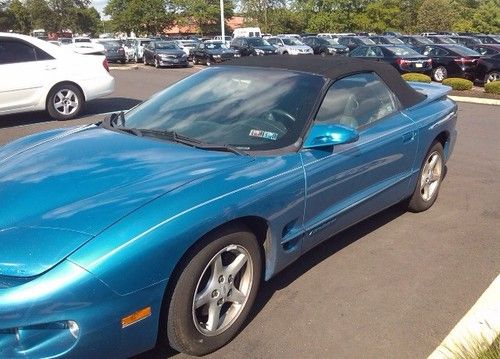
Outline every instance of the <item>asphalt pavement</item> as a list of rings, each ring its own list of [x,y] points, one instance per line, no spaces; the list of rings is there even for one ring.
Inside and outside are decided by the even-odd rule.
[[[254,311],[247,325],[231,343],[207,358],[425,358],[432,352],[500,272],[500,189],[498,177],[500,173],[500,126],[499,107],[460,103],[458,127],[459,136],[438,200],[430,210],[419,214],[408,213],[397,206],[384,211],[340,234],[312,250],[261,288]],[[11,116],[0,116],[0,145],[19,137],[50,128],[96,122],[103,118],[102,113],[124,110],[134,106],[169,84],[197,71],[201,67],[182,69],[163,69],[145,68],[141,65],[137,70],[111,70],[117,81],[116,91],[106,98],[90,102],[82,118],[64,122],[52,121],[43,112]],[[140,356],[140,358],[189,358],[162,345]]]

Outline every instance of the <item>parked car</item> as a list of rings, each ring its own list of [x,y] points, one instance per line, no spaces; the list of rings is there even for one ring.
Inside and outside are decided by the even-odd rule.
[[[270,44],[265,40],[259,37],[237,37],[232,40],[231,44],[231,48],[238,52],[241,56],[260,56],[275,55],[279,52],[275,47]]]
[[[386,31],[381,34],[384,36],[399,37],[403,35],[399,32],[391,31]]]
[[[137,39],[132,39],[134,48],[135,48],[135,62],[143,62],[143,59],[144,47],[152,41],[151,39],[147,38],[135,38]]]
[[[471,49],[477,52],[482,56],[485,57],[489,57],[497,54],[500,53],[500,44],[478,44],[480,45],[473,46]]]
[[[0,115],[4,115],[16,113],[46,110],[53,119],[65,120],[77,117],[84,107],[86,102],[112,93],[114,89],[114,79],[109,73],[108,65],[104,56],[86,56],[75,53],[36,38],[18,34],[8,33],[0,33]],[[0,323],[4,322],[0,315]]]
[[[367,37],[357,36],[342,36],[338,38],[338,43],[340,44],[348,47],[350,52],[356,48],[356,47],[364,45],[375,45],[374,41]]]
[[[226,46],[225,42],[212,40],[197,44],[197,45],[192,51],[191,57],[194,64],[203,63],[208,66],[214,63],[220,63],[232,59],[237,55],[234,50]]]
[[[124,39],[119,41],[122,45],[125,51],[126,56],[126,60],[127,62],[136,61],[137,59],[135,40],[131,39]]]
[[[400,45],[405,45],[405,43],[401,40],[394,36],[380,36],[376,35],[378,36],[370,36],[369,38],[377,44]]]
[[[105,50],[105,55],[108,62],[119,62],[123,64],[127,63],[127,57],[126,52],[122,44],[117,40],[99,40],[98,43],[104,46]]]
[[[480,40],[483,44],[500,44],[500,35],[477,35],[473,36]]]
[[[318,37],[312,36],[314,37],[306,37],[302,38],[302,42],[312,48],[314,54],[318,54],[324,57],[328,55],[348,55],[349,49],[347,46],[339,44],[337,39],[330,39],[326,37]]]
[[[232,38],[231,36],[225,36],[224,39],[224,41],[227,47],[230,47],[231,42]],[[222,36],[216,36],[212,39],[218,41],[223,41]]]
[[[495,54],[495,55],[487,57],[483,57],[477,61],[477,65],[475,71],[475,78],[478,82],[483,83],[488,83],[494,81],[500,81],[500,53]]]
[[[286,34],[277,34],[276,37],[283,38],[296,38],[294,39],[300,40],[300,36],[299,34],[287,33],[289,34],[284,33]]]
[[[279,54],[284,55],[304,55],[308,54],[313,55],[313,50],[310,46],[306,45],[299,40],[294,37],[272,37],[267,40],[269,43],[277,48]]]
[[[145,65],[153,65],[157,68],[164,67],[188,67],[188,56],[185,51],[179,48],[175,42],[171,41],[153,41],[145,46],[143,56],[143,61]]]
[[[443,35],[433,35],[431,36],[427,36],[427,38],[436,44],[456,44],[458,43],[449,37],[451,36]]]
[[[245,28],[240,28],[234,29],[233,34],[233,38],[242,37],[261,37],[261,31],[259,27],[243,27]]]
[[[89,37],[73,37],[71,38],[63,38],[57,41],[59,45],[71,50],[72,51],[80,54],[89,55],[105,55],[105,49],[103,45],[92,41]]]
[[[176,40],[174,41],[179,48],[183,50],[186,55],[188,56],[188,60],[192,59],[191,58],[191,51],[196,47],[199,42],[192,40]]]
[[[360,46],[351,52],[349,56],[371,60],[386,62],[390,64],[394,67],[401,73],[415,72],[430,73],[432,69],[432,60],[429,58],[404,45],[374,45],[372,46]]]
[[[431,44],[435,43],[424,36],[416,35],[406,35],[398,37],[401,41],[408,45],[413,46],[418,46]]]
[[[462,45],[469,48],[472,48],[481,44],[483,43],[478,39],[474,37],[466,36],[450,36],[450,38],[458,44]]]
[[[416,48],[417,51],[422,54],[431,58],[433,67],[431,74],[434,80],[440,82],[449,76],[456,77],[461,77],[471,79],[475,78],[475,68],[477,61],[480,57],[480,54],[466,47],[459,45],[439,44],[441,45],[434,44],[436,45],[427,45]]]
[[[406,84],[397,71],[385,64],[360,60],[296,56],[238,59],[194,74],[178,82],[124,114],[112,115],[99,124],[45,132],[20,139],[0,148],[0,200],[4,216],[0,216],[0,272],[2,276],[0,295],[0,351],[7,359],[29,350],[31,357],[128,358],[161,342],[190,355],[206,355],[226,344],[241,330],[259,293],[261,279],[267,281],[307,252],[333,235],[390,206],[402,202],[413,212],[425,211],[435,203],[444,179],[445,167],[456,142],[457,105],[447,97],[448,87],[430,84]]]

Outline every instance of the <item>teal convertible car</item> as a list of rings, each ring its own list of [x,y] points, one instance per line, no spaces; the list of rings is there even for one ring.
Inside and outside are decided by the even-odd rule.
[[[369,216],[401,201],[414,213],[428,209],[436,200],[456,138],[456,104],[446,96],[449,88],[439,85],[407,84],[390,65],[348,58],[252,57],[208,68],[172,85],[126,113],[115,114],[96,124],[38,133],[0,147],[0,358],[124,358],[154,347],[159,340],[179,351],[199,356],[214,351],[230,341],[242,327],[258,293],[261,280],[267,280],[322,241]]]

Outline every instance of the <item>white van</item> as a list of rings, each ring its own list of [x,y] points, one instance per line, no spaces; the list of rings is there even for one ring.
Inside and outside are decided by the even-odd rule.
[[[238,28],[234,30],[233,34],[233,38],[240,37],[261,37],[261,31],[259,27],[247,27],[245,28]]]

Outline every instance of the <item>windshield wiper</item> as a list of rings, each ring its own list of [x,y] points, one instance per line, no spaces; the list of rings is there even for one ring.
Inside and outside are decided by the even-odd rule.
[[[248,154],[242,150],[230,145],[208,144],[201,141],[197,139],[182,135],[174,131],[165,131],[149,129],[134,129],[144,134],[149,134],[154,136],[158,136],[175,142],[187,145],[196,148],[210,150],[231,152],[238,155],[244,156]]]

